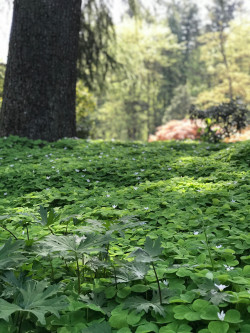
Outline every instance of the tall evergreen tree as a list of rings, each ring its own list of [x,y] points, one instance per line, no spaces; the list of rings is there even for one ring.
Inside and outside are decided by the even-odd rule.
[[[14,135],[25,136],[32,139],[42,139],[53,141],[66,136],[70,137],[75,136],[75,101],[76,65],[78,50],[78,37],[80,25],[81,0],[42,0],[15,0],[7,66],[6,70],[3,97],[3,102],[0,117],[0,136]]]

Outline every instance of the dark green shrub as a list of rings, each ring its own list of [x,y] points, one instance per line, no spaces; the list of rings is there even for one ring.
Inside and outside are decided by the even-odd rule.
[[[205,129],[201,131],[201,139],[205,141],[216,142],[221,140],[246,127],[247,113],[248,111],[245,105],[236,101],[231,101],[228,103],[222,103],[218,105],[211,107],[206,110],[197,110],[196,106],[192,105],[189,112],[191,119],[199,119],[204,120],[206,125]]]

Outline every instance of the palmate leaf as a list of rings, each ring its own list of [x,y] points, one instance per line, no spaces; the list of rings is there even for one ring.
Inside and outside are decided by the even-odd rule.
[[[20,249],[24,247],[24,245],[23,241],[12,241],[12,239],[8,239],[6,243],[0,247],[0,269],[8,269],[14,266],[15,266],[24,260],[25,258],[22,254],[18,252]]]
[[[136,262],[136,264],[132,262],[125,265],[118,269],[117,273],[116,271],[116,276],[117,282],[127,282],[137,280],[142,280],[145,276],[147,273],[149,269],[149,267],[148,263],[142,262]]]
[[[162,252],[163,248],[161,246],[161,242],[160,238],[155,239],[157,240],[152,240],[151,238],[147,237],[145,242],[144,249],[140,248],[138,248],[132,252],[129,256],[130,257],[134,257],[136,262],[148,262],[148,263],[160,260],[159,257],[159,256]]]
[[[39,281],[30,280],[26,282],[24,287],[19,289],[19,294],[16,298],[18,304],[12,304],[0,298],[0,318],[1,318],[7,321],[9,316],[13,313],[17,311],[32,313],[36,316],[40,323],[44,325],[46,323],[45,318],[46,313],[52,313],[58,317],[60,316],[58,311],[67,307],[68,303],[65,296],[57,296],[60,286],[58,285],[51,285],[47,287],[47,282],[43,281],[37,282]]]
[[[48,226],[52,225],[58,218],[59,216],[60,215],[55,213],[54,209],[50,209],[48,213],[47,209],[42,206],[40,206],[39,211],[38,211],[41,217],[41,221],[40,221],[43,226]]]
[[[161,255],[163,248],[161,246],[161,240],[162,239],[158,238],[154,240],[149,237],[147,237],[144,245],[144,249],[152,258],[157,257]]]
[[[143,298],[139,296],[134,296],[136,297],[130,297],[124,301],[123,309],[135,309],[137,313],[138,312],[145,311],[147,314],[149,310],[153,310],[155,313],[159,313],[160,315],[164,317],[165,315],[164,308],[161,306],[160,301],[159,299],[153,299],[150,301],[146,300]]]
[[[95,251],[103,251],[103,247],[101,245],[105,244],[105,241],[108,242],[108,237],[106,237],[91,233],[93,234],[87,234],[86,236],[80,237],[76,235],[72,236],[73,235],[63,236],[49,235],[42,241],[39,243],[45,245],[45,247],[49,247],[54,252],[70,252],[75,254],[79,254],[88,253]]]

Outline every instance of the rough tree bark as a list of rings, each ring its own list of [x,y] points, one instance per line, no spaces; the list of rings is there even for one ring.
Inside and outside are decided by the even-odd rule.
[[[0,136],[14,135],[23,136],[33,139],[42,139],[50,141],[54,141],[63,137],[72,137],[76,135],[75,116],[75,102],[76,68],[81,9],[81,0],[15,0],[7,66],[5,78],[3,100],[0,116]]]

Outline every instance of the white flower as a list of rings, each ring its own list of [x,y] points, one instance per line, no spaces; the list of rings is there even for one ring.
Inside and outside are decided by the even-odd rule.
[[[64,150],[67,150],[67,147],[64,147]]]
[[[214,284],[220,291],[222,291],[226,288],[228,287],[228,286],[221,284],[220,285]]]
[[[146,169],[141,169],[141,172],[144,172],[145,170]]]
[[[133,158],[131,159],[135,161],[137,159]]]
[[[32,155],[27,155],[27,157],[32,157]]]
[[[142,225],[146,225],[148,223],[146,222],[141,222],[138,224]]]
[[[233,199],[230,201],[233,203],[237,202]]]
[[[196,231],[192,234],[197,235],[200,233],[197,231]]]
[[[108,197],[110,197],[110,194],[105,195]]]
[[[90,180],[88,179],[85,181],[90,182]]]
[[[76,172],[80,172],[80,170],[79,169],[75,169]]]
[[[90,163],[92,160],[89,160]]]
[[[135,178],[138,180],[139,180],[142,178],[140,177]]]
[[[138,172],[135,172],[134,175],[138,175]]]
[[[113,205],[111,206],[115,209],[117,206],[118,205]]]
[[[5,197],[7,194],[7,192],[5,192],[4,195]]]
[[[46,179],[49,180],[50,178],[50,176],[47,176]]]
[[[55,161],[51,159],[50,162],[54,162]]]
[[[55,167],[56,166],[52,166],[53,170]]]
[[[224,264],[224,266],[228,272],[229,271],[234,270],[234,267],[231,267]]]
[[[219,319],[222,321],[224,321],[225,315],[224,311],[222,309],[221,313],[218,312],[217,314]]]
[[[150,208],[148,207],[144,207],[145,210],[148,210]]]
[[[10,167],[14,167],[13,163],[12,165],[11,163]]]
[[[139,187],[134,187],[134,190],[137,190],[138,188]]]
[[[76,235],[75,237],[75,241],[78,246],[81,242],[81,241],[86,239],[86,237],[84,236],[80,237]]]
[[[115,160],[118,160],[118,158],[115,158]]]
[[[169,282],[167,280],[163,280],[164,285],[168,286]]]
[[[218,249],[222,247],[222,245],[217,245],[216,248]]]
[[[172,168],[169,167],[168,170],[170,171]]]

